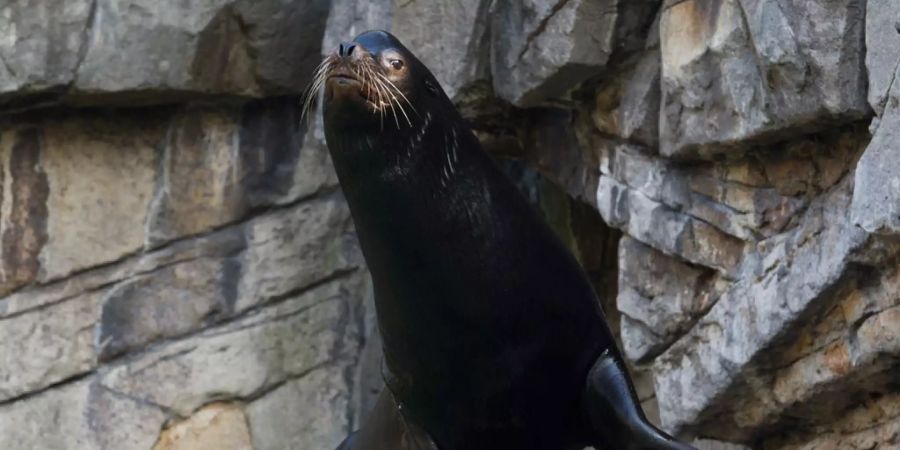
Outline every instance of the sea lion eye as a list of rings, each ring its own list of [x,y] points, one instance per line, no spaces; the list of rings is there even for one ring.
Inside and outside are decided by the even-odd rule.
[[[389,62],[391,66],[394,70],[400,70],[403,68],[404,64],[402,60],[396,59],[391,59]]]

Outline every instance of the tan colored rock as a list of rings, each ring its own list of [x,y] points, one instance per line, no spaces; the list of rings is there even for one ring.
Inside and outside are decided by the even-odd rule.
[[[214,403],[199,410],[187,419],[170,426],[163,431],[152,450],[254,450],[251,441],[247,420],[242,409],[236,405],[224,403]]]
[[[240,107],[187,106],[173,115],[170,132],[164,144],[161,173],[150,212],[148,244],[156,247],[168,241],[210,231],[241,220],[253,209],[295,202],[337,183],[325,148],[312,135],[297,127],[301,120],[299,103],[288,99],[274,99],[250,102]]]
[[[237,150],[234,145],[238,132],[234,114],[226,111],[198,109],[186,109],[174,118],[163,162],[165,185],[159,187],[152,206],[152,218],[149,227],[153,235],[148,238],[155,242],[182,236],[198,234],[236,219],[245,211],[240,175],[236,167],[238,160]]]
[[[156,117],[123,114],[112,117],[89,114],[49,123],[44,128],[41,163],[49,184],[47,231],[48,239],[40,256],[42,280],[52,280],[86,268],[115,261],[142,248],[149,205],[156,181],[157,148],[164,134],[163,123]]]

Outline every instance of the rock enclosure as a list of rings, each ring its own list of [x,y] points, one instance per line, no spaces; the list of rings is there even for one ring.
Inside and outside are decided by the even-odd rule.
[[[900,449],[900,102],[900,8],[891,0],[776,1],[772,0],[489,0],[443,1],[207,0],[196,2],[128,0],[17,0],[0,5],[0,418],[0,449],[332,449],[361,419],[378,388],[378,349],[364,265],[318,123],[300,121],[298,97],[323,53],[367,28],[391,29],[431,67],[490,151],[528,166],[512,170],[594,279],[638,383],[639,394],[651,418],[703,449]]]

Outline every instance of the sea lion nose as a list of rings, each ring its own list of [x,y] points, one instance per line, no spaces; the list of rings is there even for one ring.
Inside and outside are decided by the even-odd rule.
[[[347,57],[351,55],[353,51],[356,47],[356,44],[349,42],[343,42],[339,44],[338,55],[340,56]]]

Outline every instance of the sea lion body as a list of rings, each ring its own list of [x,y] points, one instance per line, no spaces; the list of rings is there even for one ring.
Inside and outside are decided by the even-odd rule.
[[[426,67],[387,32],[367,32],[341,47],[330,63],[324,106],[326,139],[359,235],[360,243],[373,280],[379,329],[382,333],[388,390],[367,425],[341,448],[355,449],[579,449],[587,445],[609,444],[618,449],[683,449],[663,434],[662,446],[632,446],[625,435],[644,432],[624,422],[645,423],[592,287],[576,260],[488,155]],[[597,375],[600,379],[616,379],[620,385],[593,396],[589,373],[619,371],[621,376]],[[603,402],[631,403],[621,409]]]

